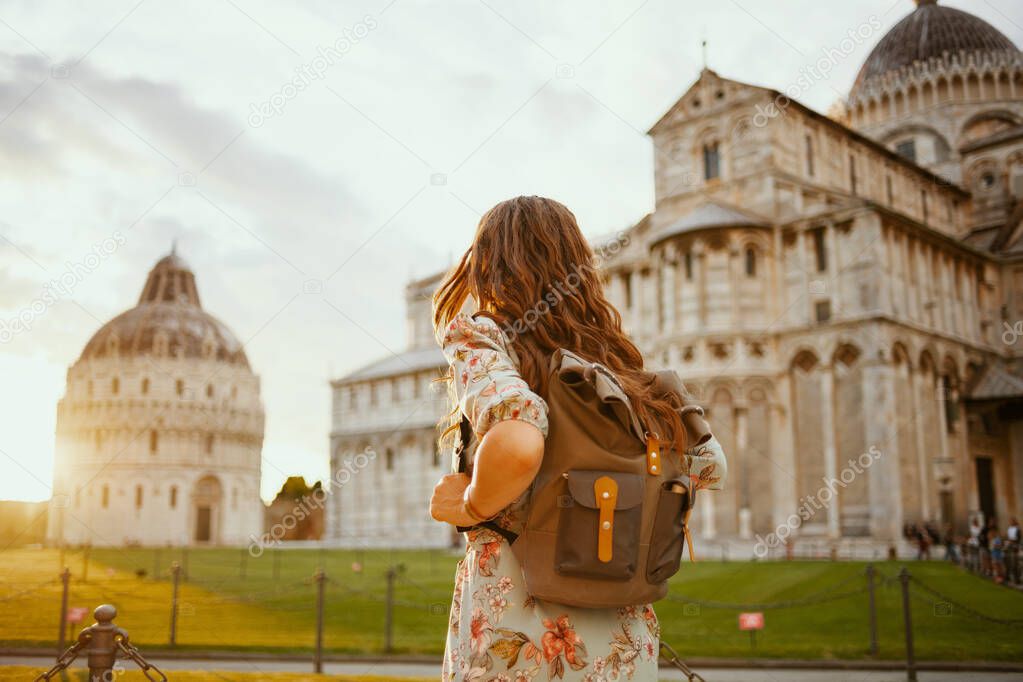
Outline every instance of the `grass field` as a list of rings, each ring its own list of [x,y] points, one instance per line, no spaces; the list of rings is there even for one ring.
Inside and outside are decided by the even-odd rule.
[[[168,644],[171,588],[166,570],[173,559],[187,564],[188,580],[181,585],[177,640],[180,648],[207,649],[249,648],[267,651],[309,651],[315,639],[315,586],[310,578],[320,564],[326,570],[325,647],[332,652],[380,652],[383,648],[385,573],[389,565],[405,565],[395,584],[394,651],[401,653],[440,654],[457,555],[438,551],[348,551],[290,550],[243,560],[241,550],[220,549],[180,551],[143,549],[92,550],[85,582],[81,552],[65,556],[72,573],[70,606],[93,606],[108,601],[119,609],[117,621],[143,650]],[[664,639],[685,656],[749,657],[752,653],[749,635],[737,629],[739,610],[763,610],[767,627],[757,635],[755,656],[815,659],[865,657],[868,653],[868,612],[863,563],[805,562],[780,563],[706,562],[685,565],[672,584],[672,598],[656,605]],[[990,583],[939,561],[906,564],[919,581],[955,600],[952,605],[914,586],[912,608],[917,658],[937,660],[1023,660],[1023,622],[1007,626],[972,617],[963,607],[993,618],[1023,620],[1023,594]],[[0,643],[11,645],[53,645],[59,613],[58,552],[24,549],[0,552],[0,611],[19,616],[0,620]],[[891,659],[904,658],[900,589],[894,578],[902,564],[885,562],[876,566],[884,577],[877,589],[880,657]]]

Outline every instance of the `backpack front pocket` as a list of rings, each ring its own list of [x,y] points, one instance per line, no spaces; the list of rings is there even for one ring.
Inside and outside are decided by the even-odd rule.
[[[661,485],[651,536],[647,564],[647,581],[652,584],[667,580],[679,570],[684,545],[686,541],[684,525],[687,513],[691,505],[689,489],[686,479],[667,480]]]
[[[626,581],[635,575],[638,560],[644,487],[644,476],[639,474],[594,470],[570,470],[564,474],[567,482],[566,493],[560,496],[555,562],[557,572],[561,575]]]

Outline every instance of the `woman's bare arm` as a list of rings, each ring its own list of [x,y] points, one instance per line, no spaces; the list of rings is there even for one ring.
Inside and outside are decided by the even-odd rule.
[[[530,423],[515,420],[497,422],[485,435],[477,448],[472,480],[466,474],[450,474],[443,477],[436,486],[431,501],[431,515],[436,520],[463,526],[472,526],[475,522],[465,511],[463,501],[467,486],[473,509],[481,516],[489,519],[520,496],[527,489],[539,470],[544,450],[544,438],[540,430]]]

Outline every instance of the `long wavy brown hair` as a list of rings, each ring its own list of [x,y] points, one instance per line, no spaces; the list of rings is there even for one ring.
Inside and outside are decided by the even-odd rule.
[[[565,205],[545,197],[521,196],[498,203],[481,218],[471,246],[444,279],[433,297],[435,330],[444,330],[471,297],[479,312],[492,318],[504,329],[519,360],[519,373],[534,391],[546,398],[550,355],[560,348],[567,349],[590,361],[601,363],[615,374],[641,422],[680,452],[685,448],[685,431],[678,413],[679,399],[674,394],[658,395],[652,386],[652,375],[644,370],[642,353],[623,331],[620,313],[605,296],[594,253],[580,230],[574,215]],[[457,407],[447,420],[444,438],[458,426]]]

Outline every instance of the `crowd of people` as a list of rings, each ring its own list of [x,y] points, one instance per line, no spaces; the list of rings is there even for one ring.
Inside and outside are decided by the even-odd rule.
[[[941,544],[944,548],[944,559],[963,566],[972,572],[988,577],[997,582],[1023,586],[1023,558],[1021,554],[1021,530],[1017,519],[1013,518],[1003,532],[993,518],[983,522],[975,516],[970,523],[968,536],[957,535],[950,523],[940,530],[932,523],[907,524],[903,534],[917,546],[918,560],[932,559],[932,548]]]

